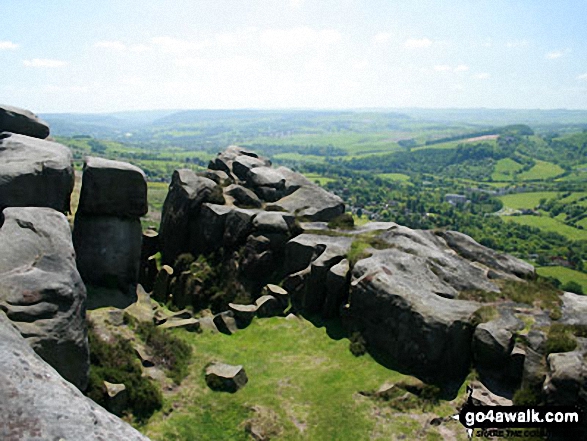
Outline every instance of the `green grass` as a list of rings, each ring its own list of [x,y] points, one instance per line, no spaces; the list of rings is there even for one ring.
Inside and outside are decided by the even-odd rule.
[[[381,174],[376,175],[383,179],[392,181],[396,181],[407,182],[410,180],[410,176],[400,173],[385,173]]]
[[[547,231],[558,233],[572,240],[587,240],[587,230],[581,230],[569,226],[547,216],[539,216],[523,215],[521,216],[502,216],[502,219],[509,222],[513,222],[538,228]]]
[[[354,357],[349,350],[349,342],[347,338],[332,339],[323,327],[316,327],[306,320],[255,319],[249,327],[231,336],[207,333],[197,335],[177,330],[177,335],[193,346],[193,357],[189,375],[177,393],[167,398],[167,406],[140,429],[153,440],[250,440],[245,431],[246,422],[253,419],[276,439],[291,440],[347,440],[390,439],[391,435],[403,433],[409,436],[423,427],[408,415],[395,413],[385,404],[360,395],[358,391],[374,391],[386,382],[396,383],[410,378],[379,365],[369,355]],[[211,391],[204,383],[203,368],[211,360],[243,365],[249,378],[248,385],[234,394]],[[442,416],[449,415],[454,405],[441,401],[431,409]],[[438,431],[430,426],[423,435],[434,436]],[[411,409],[409,414],[422,414],[422,409]],[[168,416],[165,411],[172,404],[174,409]],[[449,427],[458,432],[457,422]]]
[[[329,183],[329,182],[333,182],[337,180],[336,179],[323,176],[319,174],[315,173],[306,173],[308,174],[304,174],[306,178],[315,183],[319,183],[317,184],[323,186]]]
[[[583,292],[587,292],[587,274],[568,268],[560,266],[549,266],[537,268],[537,273],[542,276],[549,277],[553,277],[559,280],[563,284],[573,281],[577,283],[582,286]]]
[[[539,205],[540,199],[544,199],[548,200],[556,197],[558,192],[533,192],[531,193],[516,193],[503,196],[499,197],[505,207],[513,209],[533,209]]]
[[[514,160],[510,158],[505,158],[499,160],[495,165],[495,169],[491,176],[492,180],[497,181],[512,181],[515,175],[523,166]]]
[[[549,179],[554,178],[564,173],[564,170],[559,166],[555,164],[548,162],[536,160],[536,164],[529,170],[518,175],[518,178],[523,181],[540,180],[545,180]]]

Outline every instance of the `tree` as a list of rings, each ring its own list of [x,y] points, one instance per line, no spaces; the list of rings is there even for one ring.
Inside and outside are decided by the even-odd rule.
[[[581,285],[574,281],[569,281],[561,286],[562,291],[567,291],[572,292],[578,294],[584,294],[583,290]]]

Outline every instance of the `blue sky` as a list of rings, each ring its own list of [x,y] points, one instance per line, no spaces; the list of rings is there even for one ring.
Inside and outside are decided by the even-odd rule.
[[[413,107],[454,108],[556,108],[587,109],[587,0],[335,0],[120,0],[116,1],[56,0],[1,0],[0,5],[0,102],[28,108],[36,112],[100,112],[142,109],[217,108],[390,108]]]

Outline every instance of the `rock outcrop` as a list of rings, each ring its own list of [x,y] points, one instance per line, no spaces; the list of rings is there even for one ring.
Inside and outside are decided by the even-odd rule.
[[[70,383],[65,380],[33,351],[14,326],[8,321],[4,312],[0,311],[0,390],[0,438],[6,441],[82,440],[87,441],[115,440],[144,441],[148,439],[126,423],[108,412],[85,396]],[[66,353],[60,352],[65,357],[63,361],[67,361]]]
[[[4,311],[35,351],[67,380],[83,390],[88,380],[89,358],[85,317],[86,291],[76,267],[69,223],[64,215],[52,209],[31,207],[21,208],[5,208],[3,213],[4,220],[0,230],[0,275],[2,282],[0,293],[0,309]]]
[[[139,217],[148,211],[146,177],[143,171],[137,167],[123,162],[89,157],[85,159],[79,206],[75,219],[73,236],[77,257],[77,263],[81,276],[86,283],[107,288],[119,289],[132,302],[138,278],[141,255],[142,231]]]
[[[70,211],[70,197],[74,184],[73,164],[71,151],[66,147],[60,144],[23,135],[5,132],[0,134],[0,209],[13,206],[23,207],[27,206],[48,207],[66,213]]]
[[[6,105],[0,105],[0,132],[10,132],[24,135],[36,138],[43,139],[48,138],[50,131],[49,126],[35,114],[28,110]]]
[[[163,262],[172,265],[177,257],[186,251],[193,254],[208,253],[222,246],[232,249],[248,242],[248,246],[256,249],[261,236],[269,239],[270,245],[265,258],[249,260],[244,264],[255,273],[263,274],[263,261],[274,258],[275,253],[281,251],[287,240],[296,234],[295,217],[321,221],[328,221],[344,212],[344,205],[341,199],[309,181],[303,176],[284,167],[272,168],[270,161],[242,148],[231,146],[210,162],[209,169],[198,176],[189,170],[178,170],[174,172],[168,195],[164,204],[160,232]]]

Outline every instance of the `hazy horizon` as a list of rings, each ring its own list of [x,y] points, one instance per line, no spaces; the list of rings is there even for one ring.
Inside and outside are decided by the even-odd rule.
[[[4,24],[0,32],[1,102],[30,109],[38,113],[110,113],[122,111],[217,109],[303,110],[444,109],[587,110],[587,29],[584,25],[587,3],[581,0],[548,1],[542,0],[490,0],[433,2],[418,0],[407,2],[374,0],[367,3],[353,0],[311,2],[307,0],[256,0],[244,3],[233,0],[176,1],[171,4],[153,0],[87,2],[60,0],[45,4],[29,1],[4,0],[3,9]]]

